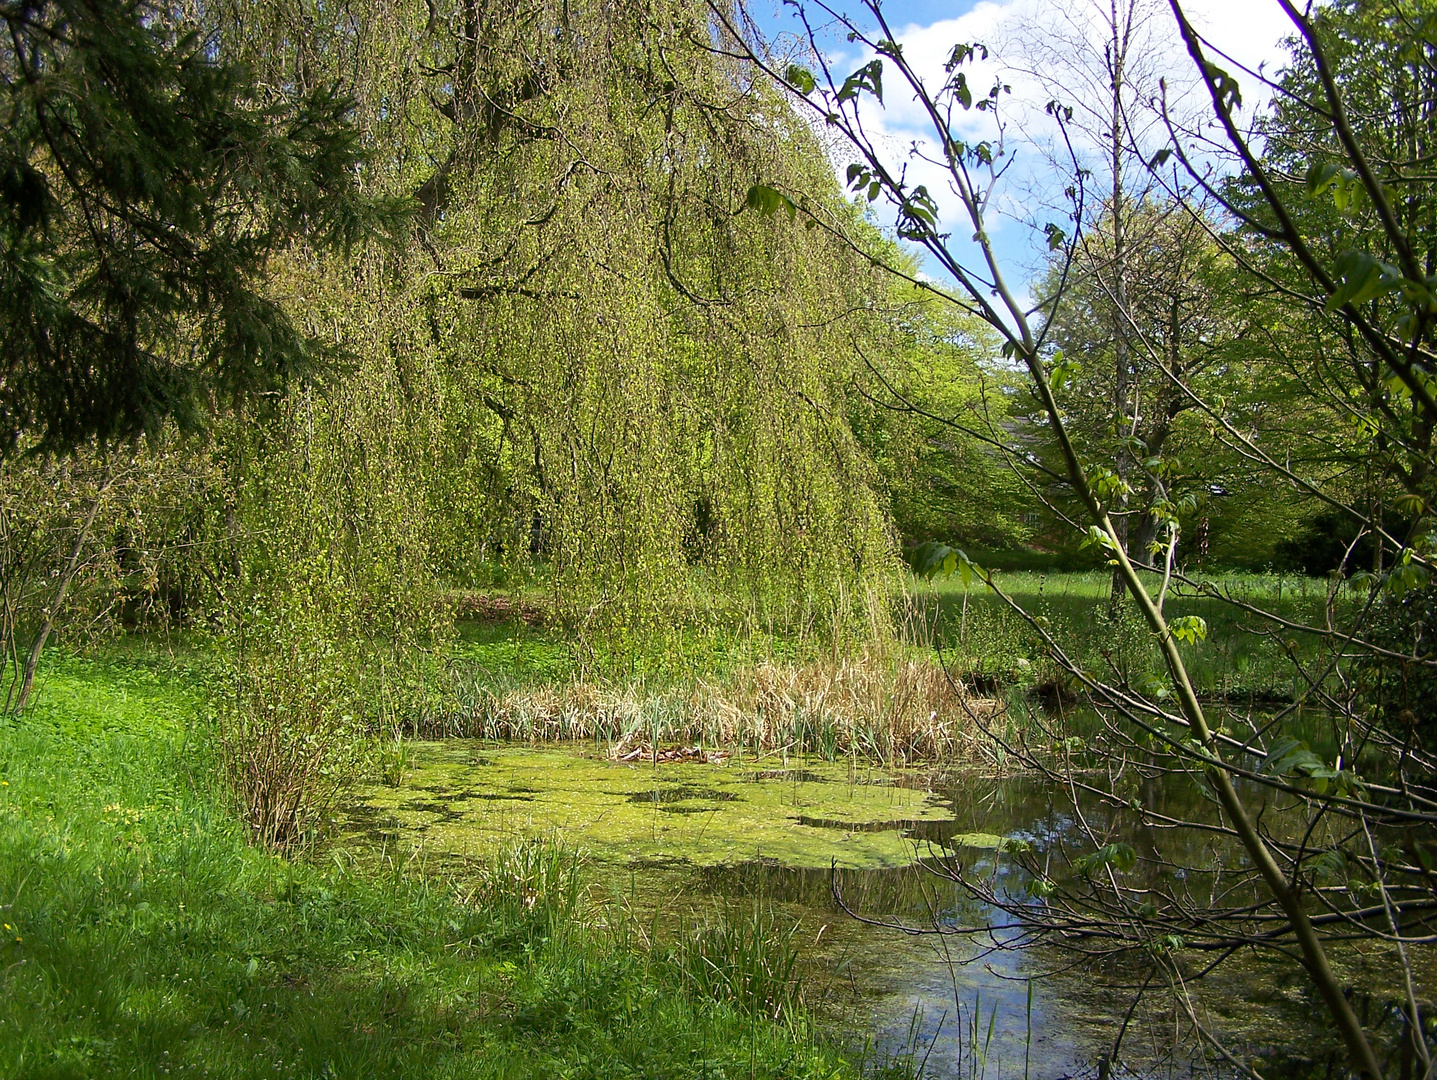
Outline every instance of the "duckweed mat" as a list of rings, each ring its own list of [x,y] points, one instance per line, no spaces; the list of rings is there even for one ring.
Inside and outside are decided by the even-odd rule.
[[[867,763],[772,757],[723,764],[615,762],[593,745],[534,748],[460,740],[414,744],[408,767],[397,786],[372,785],[361,790],[345,814],[348,831],[420,846],[436,855],[483,856],[520,837],[556,836],[597,862],[630,867],[683,864],[698,866],[763,861],[789,867],[893,868],[911,864],[931,840],[950,846],[996,847],[1001,838],[983,833],[956,833],[952,801],[927,786],[921,773],[882,769]]]

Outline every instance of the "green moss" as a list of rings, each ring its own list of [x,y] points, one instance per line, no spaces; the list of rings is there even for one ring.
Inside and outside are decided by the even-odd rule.
[[[375,786],[364,790],[348,815],[351,829],[398,834],[431,852],[470,856],[489,854],[518,837],[557,835],[599,862],[622,865],[681,862],[699,866],[769,859],[785,866],[869,869],[908,865],[915,857],[914,829],[953,819],[952,807],[926,788],[919,774],[883,771],[864,763],[772,758],[725,764],[649,764],[610,762],[595,749],[570,747],[530,748],[457,741],[417,744],[411,771],[398,788]],[[976,834],[964,840],[975,846],[994,847],[999,838]]]

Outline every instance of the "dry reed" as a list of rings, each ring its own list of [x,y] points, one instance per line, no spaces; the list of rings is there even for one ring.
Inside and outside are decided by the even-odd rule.
[[[530,742],[588,740],[628,746],[677,744],[842,756],[856,754],[891,762],[954,760],[978,754],[979,733],[973,717],[993,718],[1001,704],[973,696],[930,660],[862,658],[794,666],[760,663],[721,683],[700,680],[683,687],[650,688],[641,682],[613,683],[578,679],[560,685],[498,686],[479,677],[462,677],[458,692],[459,707],[446,717],[437,717],[420,734],[429,737],[454,736]]]

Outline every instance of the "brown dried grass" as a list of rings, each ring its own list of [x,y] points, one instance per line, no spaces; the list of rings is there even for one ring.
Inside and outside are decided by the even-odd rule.
[[[633,746],[639,737],[649,745],[675,744],[844,756],[856,754],[893,762],[954,760],[979,755],[981,739],[976,719],[992,719],[1002,710],[999,702],[974,696],[930,660],[864,657],[833,662],[797,665],[757,664],[722,682],[699,680],[685,687],[653,689],[638,681],[624,684],[577,679],[566,684],[499,688],[476,681],[459,687],[460,708],[422,734],[536,742],[588,740]]]

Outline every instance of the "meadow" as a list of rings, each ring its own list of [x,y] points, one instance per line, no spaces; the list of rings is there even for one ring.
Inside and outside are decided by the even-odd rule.
[[[421,733],[537,741],[593,739],[612,743],[637,730],[651,744],[742,745],[766,752],[785,746],[831,758],[854,753],[887,761],[993,761],[978,728],[1001,717],[1020,723],[1034,709],[1065,709],[1081,700],[1073,679],[1056,665],[1031,622],[977,580],[965,585],[956,577],[929,582],[910,577],[887,601],[883,626],[858,617],[842,637],[809,626],[765,627],[757,613],[703,601],[673,616],[675,628],[647,653],[592,640],[580,648],[533,594],[468,607],[482,616],[464,622],[450,660],[457,695],[452,711],[430,718]],[[1295,662],[1312,672],[1325,654],[1319,636],[1265,622],[1241,605],[1263,609],[1295,624],[1322,627],[1329,602],[1339,611],[1353,602],[1341,591],[1330,598],[1325,580],[1290,575],[1224,572],[1171,588],[1165,607],[1170,618],[1203,618],[1207,637],[1183,645],[1190,675],[1200,695],[1223,706],[1260,709],[1291,701],[1305,690]],[[1036,619],[1074,661],[1120,685],[1151,688],[1165,675],[1150,633],[1129,604],[1110,605],[1111,577],[1107,572],[1017,570],[996,577],[1006,597]]]
[[[865,1059],[862,1046],[835,1044],[803,1006],[803,971],[788,927],[765,912],[666,937],[636,925],[632,913],[600,900],[582,855],[545,840],[520,842],[462,866],[427,862],[411,848],[360,849],[327,843],[322,829],[282,856],[248,842],[220,766],[214,696],[225,681],[223,656],[198,639],[123,637],[48,656],[32,707],[0,724],[0,1075],[15,1077],[161,1076],[472,1077],[831,1077],[912,1073],[914,1058]],[[1041,708],[1058,675],[1042,661],[1030,626],[979,587],[915,582],[890,605],[898,636],[836,643],[817,634],[743,633],[716,617],[680,637],[674,656],[619,660],[576,645],[531,596],[473,603],[445,662],[455,681],[447,709],[403,732],[376,733],[366,758],[371,780],[399,783],[408,774],[410,737],[462,735],[529,743],[576,740],[654,748],[681,743],[895,763],[997,764],[974,719],[1017,721]],[[1007,592],[1096,662],[1150,670],[1150,641],[1124,617],[1107,626],[1107,574],[1013,572],[1001,578]],[[1212,597],[1172,597],[1171,610],[1204,615],[1211,631],[1191,652],[1205,692],[1270,701],[1293,689],[1283,647]],[[1323,582],[1227,574],[1212,585],[1300,620],[1321,614]]]
[[[1276,627],[1243,609],[1246,604],[1303,625],[1323,627],[1330,586],[1326,579],[1269,573],[1228,572],[1193,576],[1194,585],[1172,585],[1164,610],[1170,621],[1187,616],[1202,617],[1207,627],[1206,640],[1188,643],[1184,655],[1195,686],[1201,694],[1236,702],[1289,700],[1297,691],[1289,646],[1303,661],[1317,656],[1319,643],[1314,635]],[[1086,667],[1133,683],[1160,670],[1148,630],[1128,603],[1114,612],[1110,603],[1112,577],[1106,570],[1055,572],[1023,570],[997,574],[998,586],[1028,613],[1044,620],[1057,644]],[[917,623],[927,631],[923,639],[939,647],[961,670],[1041,683],[1058,676],[1046,663],[1046,650],[1028,622],[978,581],[966,586],[957,577],[913,584],[910,590]],[[1331,598],[1336,610],[1343,612],[1355,601],[1341,590]],[[1156,596],[1162,582],[1149,574],[1151,590]]]

